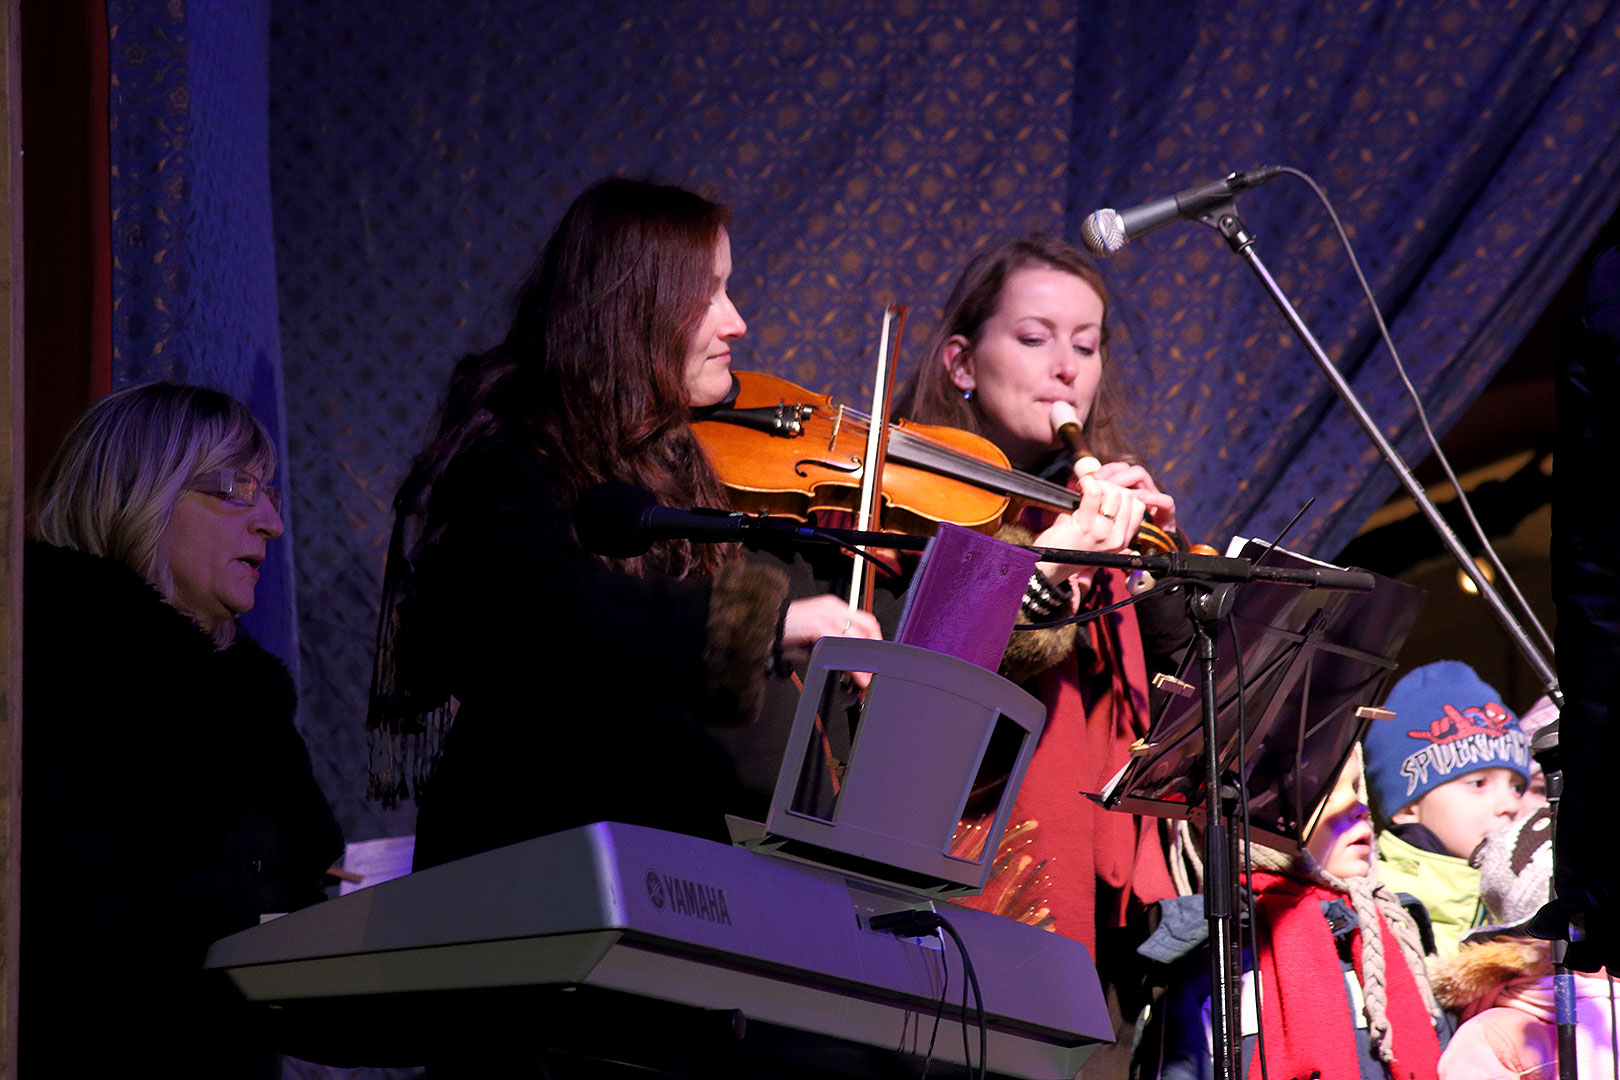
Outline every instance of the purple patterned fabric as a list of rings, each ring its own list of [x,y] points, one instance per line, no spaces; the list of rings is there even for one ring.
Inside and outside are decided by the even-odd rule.
[[[287,452],[272,228],[267,115],[269,100],[269,0],[244,0],[227,4],[158,5],[110,0],[108,10],[112,69],[110,115],[113,180],[113,380],[115,386],[160,379],[212,386],[242,399],[269,430],[278,448],[277,484],[290,490],[296,469]],[[288,511],[288,538],[270,545],[246,628],[297,673],[299,656],[293,587],[294,513]]]
[[[590,180],[617,170],[689,183],[736,205],[734,297],[751,325],[738,362],[857,400],[885,303],[911,305],[905,375],[954,275],[974,250],[1032,229],[1076,235],[1080,216],[1102,205],[1122,208],[1258,163],[1297,165],[1319,178],[1344,214],[1415,378],[1443,431],[1511,351],[1620,198],[1620,3],[1291,0],[1199,3],[808,0],[565,5],[486,0],[337,4],[302,0],[160,8],[112,0],[119,378],[160,370],[224,380],[262,405],[284,377],[306,722],[341,820],[356,837],[410,828],[362,803],[364,702],[390,501],[459,353],[491,344],[504,327],[513,293],[563,206]],[[1330,558],[1394,484],[1242,265],[1206,227],[1182,223],[1132,243],[1107,266],[1117,300],[1116,353],[1138,391],[1142,449],[1199,537],[1274,532],[1310,493],[1321,498],[1291,543]],[[1325,219],[1300,184],[1286,177],[1239,200],[1260,252],[1402,451],[1419,458],[1411,420]],[[268,138],[260,69],[269,52]],[[267,141],[270,206],[261,203]]]
[[[588,182],[614,170],[690,183],[735,205],[733,296],[752,327],[737,349],[737,367],[768,370],[816,388],[854,397],[873,356],[883,306],[902,299],[917,313],[907,339],[919,342],[951,280],[974,250],[1012,232],[1061,231],[1072,76],[1072,18],[1043,26],[994,11],[888,19],[889,4],[704,5],[701,9],[639,3],[568,6],[478,1],[374,7],[288,3],[277,6],[272,124],[289,412],[300,479],[300,519],[329,522],[298,540],[305,691],[344,756],[363,767],[361,729],[391,499],[460,353],[494,344],[506,328],[511,300],[561,211]],[[380,812],[358,803],[362,783],[334,796],[354,798],[339,817],[381,823]],[[989,43],[985,55],[963,62],[965,41]]]
[[[1264,163],[1292,165],[1312,174],[1334,200],[1437,431],[1443,433],[1489,382],[1620,201],[1620,6],[1558,2],[1467,5],[1441,0],[1413,4],[1243,0],[1217,5],[1167,4],[1148,9],[1127,0],[1083,4],[1079,33],[1089,55],[1090,108],[1077,106],[1070,206],[1074,222],[1098,205],[1125,207]],[[1148,399],[1143,412],[1151,459],[1196,532],[1273,536],[1313,494],[1319,500],[1291,537],[1290,545],[1331,559],[1398,484],[1249,272],[1213,229],[1187,223],[1130,244],[1108,267]],[[1237,200],[1262,258],[1396,448],[1414,465],[1428,454],[1413,412],[1325,213],[1303,183],[1284,177]]]

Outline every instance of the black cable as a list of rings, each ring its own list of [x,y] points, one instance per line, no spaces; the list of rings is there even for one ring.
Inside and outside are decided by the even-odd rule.
[[[949,978],[947,956],[943,940],[936,929],[931,933],[940,943],[940,962],[942,977],[942,982],[927,1052],[925,1058],[920,1080],[926,1080],[930,1071],[938,1035],[949,990]]]
[[[987,1057],[988,1025],[980,986],[963,938],[947,918],[936,911],[924,909],[908,909],[874,916],[868,919],[868,927],[875,931],[888,931],[899,937],[919,937],[935,935],[942,929],[951,936],[961,956],[966,977],[961,1008],[965,1066],[971,1076],[973,1067],[967,1039],[967,991],[972,989],[980,1038],[980,1061],[978,1072],[980,1080],[987,1078]],[[948,990],[942,987],[940,1002],[941,1013]],[[933,1053],[932,1039],[929,1050],[929,1061]],[[936,1015],[935,1035],[937,1036],[938,1019]],[[929,1066],[925,1060],[924,1077]]]
[[[1390,355],[1397,373],[1415,407],[1415,415],[1437,462],[1456,492],[1456,501],[1480,542],[1481,549],[1498,574],[1504,591],[1518,606],[1520,615],[1535,632],[1549,655],[1554,653],[1554,643],[1522,594],[1492,545],[1432,428],[1421,396],[1412,382],[1391,336],[1377,301],[1363,272],[1345,228],[1327,195],[1312,177],[1297,168],[1282,165],[1278,170],[1302,180],[1311,190],[1325,210],[1336,230],[1351,267],[1368,302],[1381,339]]]
[[[1231,638],[1236,674],[1238,726],[1238,773],[1240,777],[1239,800],[1242,806],[1245,879],[1248,883],[1245,896],[1245,905],[1248,917],[1249,941],[1254,974],[1252,979],[1257,1031],[1257,1052],[1259,1056],[1262,1080],[1269,1080],[1265,1047],[1262,1008],[1262,980],[1258,933],[1258,922],[1253,883],[1252,834],[1249,803],[1241,784],[1246,752],[1246,735],[1244,701],[1244,681],[1241,644],[1239,640],[1235,616],[1229,612],[1227,616],[1228,631]],[[1241,1022],[1239,1033],[1241,1045]]]
[[[968,1003],[968,980],[964,979],[960,1009],[962,1020],[960,1027],[965,1068],[970,1076],[972,1072],[972,1061],[968,1036],[968,1027],[966,1022]],[[981,1046],[981,1070],[986,1061],[986,1054],[983,1046]],[[966,962],[966,955],[965,950],[961,952]],[[960,941],[957,948],[962,949]],[[981,1010],[981,1024],[983,1019]]]
[[[961,936],[948,919],[935,913],[940,925],[954,940],[961,955],[968,982],[973,991],[980,1039],[980,1062],[978,1073],[980,1080],[987,1080],[987,1020],[980,987],[971,959]],[[964,1057],[968,1072],[972,1074],[972,1064],[967,1043],[967,987],[964,986],[962,1011],[963,1015],[962,1025],[964,1042]]]
[[[820,529],[811,529],[811,535],[820,540],[835,545],[851,555],[865,559],[875,567],[884,573],[893,576],[898,574],[897,569],[857,545],[848,542]]]
[[[913,938],[934,937],[940,941],[940,959],[942,982],[929,1044],[920,1079],[925,1080],[930,1071],[944,1008],[948,999],[949,985],[947,956],[939,929],[942,918],[935,911],[928,909],[905,909],[873,916],[868,919],[868,927],[874,931],[888,931],[899,937]],[[964,982],[964,1001],[966,990]]]
[[[1101,608],[1083,611],[1062,619],[1044,622],[1018,624],[1013,627],[1014,632],[1054,629],[1073,624],[1080,624],[1114,612],[1150,597],[1190,584],[1199,584],[1198,579],[1180,578],[1168,578],[1156,581],[1154,587]],[[1257,566],[1276,550],[1283,536],[1288,533],[1315,501],[1314,496],[1307,500],[1280,534],[1277,541],[1267,543],[1267,549],[1253,565]]]
[[[1068,625],[1082,623],[1114,612],[1153,596],[1187,584],[1196,583],[1191,579],[1172,578],[1158,581],[1154,587],[1101,608],[1083,611],[1059,620],[1037,623],[1018,624],[1013,627],[1013,631],[1030,631],[1060,628]]]

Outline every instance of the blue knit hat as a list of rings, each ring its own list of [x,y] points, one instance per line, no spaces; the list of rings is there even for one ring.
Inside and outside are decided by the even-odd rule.
[[[1463,662],[1441,661],[1416,668],[1397,682],[1383,706],[1397,714],[1393,720],[1373,720],[1365,739],[1365,771],[1371,806],[1380,825],[1436,787],[1469,773],[1496,767],[1511,769],[1528,783],[1530,768],[1528,741],[1513,713],[1500,704],[1500,695]]]

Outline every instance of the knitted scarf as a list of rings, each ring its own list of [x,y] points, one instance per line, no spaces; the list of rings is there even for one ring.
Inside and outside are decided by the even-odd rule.
[[[1370,1041],[1395,1080],[1436,1080],[1440,1050],[1432,1020],[1436,1011],[1417,957],[1418,974],[1407,960],[1413,946],[1400,931],[1415,931],[1401,914],[1394,917],[1405,925],[1394,928],[1372,896],[1378,885],[1358,890],[1319,871],[1308,881],[1289,873],[1257,869],[1251,877],[1262,935],[1259,961],[1264,1043],[1270,1075],[1289,1080],[1359,1076],[1359,1059],[1354,1030],[1345,1023],[1345,996],[1322,991],[1324,987],[1343,984],[1342,968],[1331,930],[1322,915],[1321,904],[1349,893],[1361,924],[1352,946],[1352,963],[1364,989]],[[1250,1080],[1262,1075],[1256,1059],[1249,1070]]]

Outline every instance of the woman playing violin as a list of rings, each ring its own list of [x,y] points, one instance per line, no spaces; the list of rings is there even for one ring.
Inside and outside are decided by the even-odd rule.
[[[495,349],[462,359],[452,377],[437,435],[417,459],[396,500],[372,693],[373,793],[390,802],[418,786],[418,867],[592,821],[613,820],[724,838],[723,813],[736,808],[737,768],[714,732],[754,718],[771,669],[804,656],[822,635],[879,636],[876,620],[829,595],[790,601],[782,573],[743,561],[737,550],[666,539],[634,559],[599,556],[581,547],[572,518],[585,489],[607,481],[639,485],[667,506],[726,505],[724,491],[689,429],[692,408],[718,402],[730,389],[730,345],[747,327],[727,294],[731,258],[726,209],[682,189],[612,178],[583,192],[558,225],[521,295],[510,332]]]
[[[1055,431],[1053,407],[1071,406],[1101,467],[1077,480],[1081,500],[1073,513],[1033,522],[1039,545],[1113,553],[1132,547],[1145,513],[1167,530],[1175,528],[1175,504],[1123,444],[1118,370],[1108,357],[1108,291],[1088,257],[1059,240],[1033,235],[1002,244],[975,257],[956,282],[903,409],[911,419],[979,431],[1002,449],[1015,467],[1062,482],[1071,478],[1071,456]],[[1021,788],[995,875],[985,893],[968,903],[1052,929],[1088,944],[1108,981],[1111,946],[1119,940],[1126,954],[1135,944],[1115,930],[1144,905],[1174,893],[1156,823],[1097,809],[1078,793],[1100,789],[1125,762],[1129,743],[1146,732],[1148,668],[1170,669],[1189,635],[1179,599],[1171,598],[1140,613],[1131,608],[1076,627],[1014,635],[1002,671],[1023,681],[1049,706],[1047,726]],[[1047,622],[1082,608],[1103,606],[1127,595],[1118,571],[1041,563],[1024,601],[1021,621]],[[1004,528],[1004,538],[1028,541],[1028,533]]]

